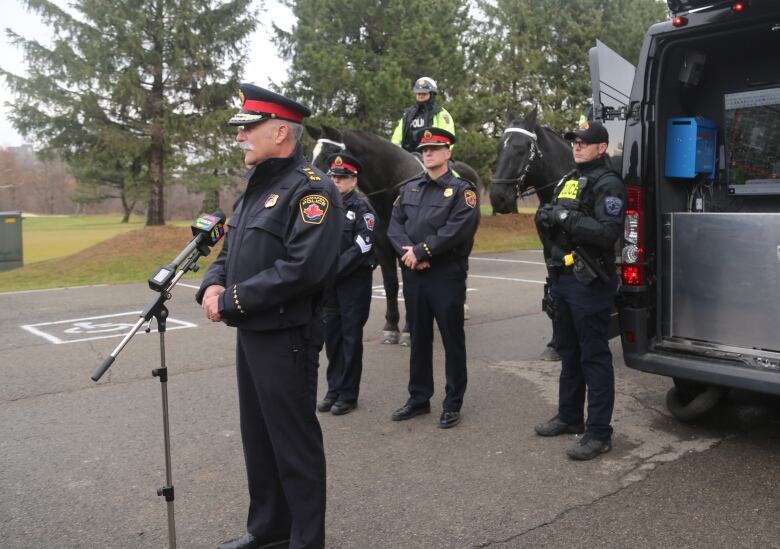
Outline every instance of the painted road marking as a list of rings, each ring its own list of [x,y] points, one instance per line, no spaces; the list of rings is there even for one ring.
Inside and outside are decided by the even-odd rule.
[[[487,261],[501,262],[514,263],[525,264],[540,265],[544,266],[546,262],[540,261],[518,260],[511,259],[495,258],[481,257],[471,256],[468,260]]]
[[[40,323],[28,325],[23,325],[19,327],[54,344],[63,344],[118,337],[124,337],[140,318],[140,310],[121,313]],[[197,324],[168,317],[167,331],[197,327]],[[101,322],[92,322],[92,321],[118,317],[128,317],[127,321]],[[54,328],[41,329],[43,327],[54,327]],[[142,327],[139,333],[144,332]],[[156,328],[151,332],[157,332]]]

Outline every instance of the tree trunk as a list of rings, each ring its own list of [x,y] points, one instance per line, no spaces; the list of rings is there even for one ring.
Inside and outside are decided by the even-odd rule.
[[[149,199],[147,211],[146,226],[165,225],[164,196],[165,129],[163,124],[165,109],[164,96],[163,73],[164,54],[162,37],[164,33],[163,24],[162,2],[157,2],[157,22],[160,26],[154,40],[154,50],[156,54],[156,62],[153,68],[153,84],[150,92],[151,114],[150,136],[151,140],[149,160]]]
[[[220,208],[220,204],[219,189],[212,189],[205,192],[204,197],[202,204],[202,211],[208,213],[212,213]]]

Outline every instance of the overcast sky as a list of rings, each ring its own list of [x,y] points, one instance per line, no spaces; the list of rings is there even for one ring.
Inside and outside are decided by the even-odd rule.
[[[280,28],[289,29],[295,21],[290,11],[276,0],[266,0],[267,9],[259,14],[258,26],[249,43],[252,52],[249,63],[244,74],[243,81],[255,82],[259,85],[266,85],[271,81],[278,83],[286,76],[286,67],[278,57],[275,47],[269,38],[272,32],[271,17]],[[35,38],[45,43],[47,28],[33,15],[26,11],[18,0],[3,0],[3,20],[0,26],[0,66],[17,74],[24,74],[24,66],[21,52],[9,43],[4,30],[9,27],[18,34],[30,38]],[[8,110],[5,105],[12,97],[4,82],[0,80],[0,147],[19,146],[24,142],[12,127],[8,118]],[[56,2],[61,5],[66,2]]]

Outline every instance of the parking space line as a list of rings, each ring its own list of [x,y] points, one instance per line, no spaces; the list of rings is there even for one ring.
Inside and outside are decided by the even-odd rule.
[[[492,258],[484,257],[480,257],[471,256],[468,260],[490,261],[499,262],[516,263],[523,264],[542,265],[546,264],[542,261],[516,260],[512,259]]]
[[[527,283],[540,284],[545,284],[545,282],[543,281],[524,279],[507,277],[503,277],[480,275],[475,275],[469,274],[467,278],[487,279],[507,281]]]

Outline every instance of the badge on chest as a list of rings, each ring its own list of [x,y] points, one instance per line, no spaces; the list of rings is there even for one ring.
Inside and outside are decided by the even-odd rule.
[[[276,194],[270,194],[266,199],[264,203],[264,207],[267,208],[271,208],[275,206],[278,200],[279,196]]]

